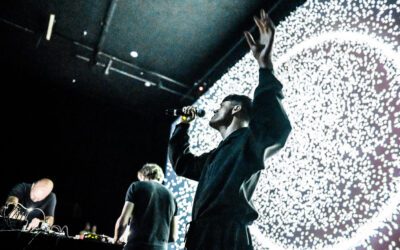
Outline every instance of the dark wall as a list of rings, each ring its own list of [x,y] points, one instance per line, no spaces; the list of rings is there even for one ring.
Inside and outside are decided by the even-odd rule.
[[[70,228],[70,234],[75,234],[83,227],[86,220],[98,225],[98,232],[112,236],[114,223],[123,206],[125,193],[130,183],[136,179],[136,172],[145,162],[155,162],[164,167],[166,159],[167,142],[171,120],[149,113],[145,114],[139,110],[99,96],[82,93],[77,89],[61,87],[56,78],[44,74],[31,64],[33,60],[24,57],[24,50],[18,51],[18,39],[14,38],[14,51],[9,54],[3,50],[1,56],[1,106],[2,170],[0,181],[0,201],[5,200],[9,189],[15,184],[22,181],[31,182],[46,176],[52,178],[55,183],[55,191],[58,201],[56,209],[56,224],[61,226],[66,225]]]

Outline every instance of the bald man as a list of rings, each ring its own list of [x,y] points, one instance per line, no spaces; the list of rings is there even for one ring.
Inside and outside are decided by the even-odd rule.
[[[52,226],[54,222],[54,215],[56,203],[56,195],[52,191],[54,186],[53,181],[47,178],[44,178],[39,180],[32,184],[26,183],[20,183],[13,187],[7,198],[5,206],[14,205],[16,208],[20,203],[26,210],[24,216],[20,216],[15,213],[10,213],[10,217],[18,219],[27,219],[29,223],[27,229],[29,230],[38,227],[40,224],[40,222],[46,222],[50,226]]]

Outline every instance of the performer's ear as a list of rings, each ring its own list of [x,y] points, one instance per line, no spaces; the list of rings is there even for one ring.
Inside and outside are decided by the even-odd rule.
[[[241,105],[235,105],[232,110],[232,115],[234,115],[241,111],[242,108]]]

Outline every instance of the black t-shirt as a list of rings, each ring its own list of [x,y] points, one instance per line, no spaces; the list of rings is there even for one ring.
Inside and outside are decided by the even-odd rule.
[[[127,244],[124,249],[166,249],[169,239],[171,222],[177,214],[177,204],[172,193],[165,187],[161,184],[154,181],[139,181],[131,184],[127,192],[125,200],[134,203],[134,209],[130,226],[130,233]]]
[[[56,203],[56,196],[53,192],[48,195],[44,200],[36,202],[32,201],[30,197],[30,191],[33,184],[25,183],[20,183],[13,187],[13,188],[9,194],[9,196],[13,196],[17,197],[22,205],[28,209],[30,208],[34,209],[29,212],[28,221],[34,218],[44,219],[42,213],[38,210],[33,208],[38,208],[42,210],[46,216],[54,216]]]

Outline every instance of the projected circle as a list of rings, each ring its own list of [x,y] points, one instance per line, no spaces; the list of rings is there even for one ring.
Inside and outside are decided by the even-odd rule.
[[[398,178],[394,173],[399,171],[399,134],[396,130],[396,120],[399,116],[399,104],[400,88],[394,79],[397,70],[393,62],[382,54],[380,50],[356,41],[340,41],[330,40],[306,49],[278,67],[277,74],[285,77],[282,81],[287,82],[285,106],[294,128],[285,149],[267,163],[267,167],[254,198],[262,218],[256,223],[260,231],[283,247],[314,248],[319,249],[326,246],[340,244],[343,240],[351,238],[363,227],[362,234],[366,233],[363,226],[376,220],[384,211],[388,203],[393,203],[399,189]],[[304,62],[304,57],[314,59]],[[297,68],[292,65],[302,65]]]
[[[361,247],[375,249],[395,249],[400,243],[400,64],[400,1],[310,1],[293,13],[277,27],[274,51],[275,74],[284,85],[284,105],[293,126],[293,130],[284,148],[267,162],[252,200],[261,215],[251,228],[255,249],[354,249]],[[251,96],[258,81],[257,64],[249,53],[240,61],[195,103],[205,109],[208,116],[227,94],[240,93]],[[221,139],[217,132],[208,127],[209,117],[195,121],[190,130],[191,151],[198,155],[216,147]],[[182,178],[176,177],[169,166],[170,180],[169,186],[180,199],[182,220],[189,221],[195,184]],[[183,241],[178,241],[178,249],[183,246]]]

